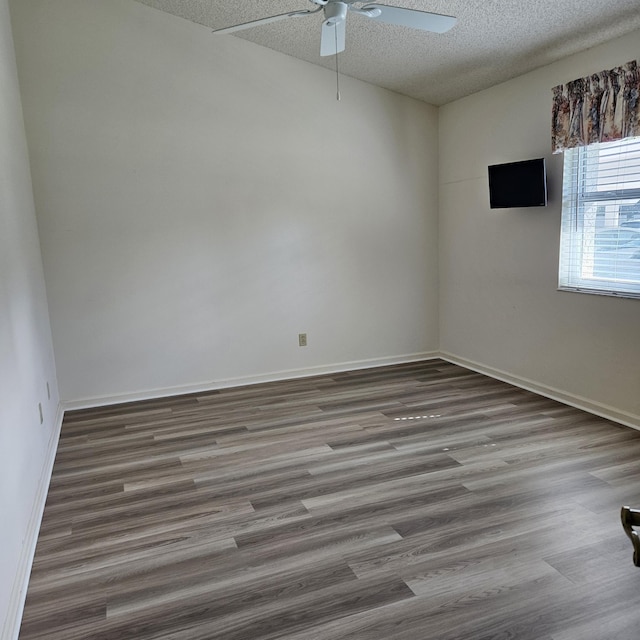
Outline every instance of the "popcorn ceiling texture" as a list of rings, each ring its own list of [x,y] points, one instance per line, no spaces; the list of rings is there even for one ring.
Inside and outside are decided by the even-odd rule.
[[[339,66],[341,73],[435,105],[441,105],[640,28],[640,0],[536,0],[532,2],[513,0],[383,0],[380,3],[457,16],[458,24],[446,34],[427,33],[407,28],[383,24],[352,13],[347,16],[347,50],[340,55]],[[290,11],[316,8],[314,4],[304,0],[137,0],[144,4],[211,28],[220,28]],[[335,69],[334,57],[319,57],[321,13],[315,15],[259,26],[231,35],[219,35],[211,37],[240,37],[311,63]]]

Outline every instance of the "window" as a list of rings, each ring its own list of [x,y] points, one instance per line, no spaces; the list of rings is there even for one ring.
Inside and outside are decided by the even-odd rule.
[[[559,277],[559,288],[565,290],[640,298],[640,136],[617,141],[574,148],[565,151]]]

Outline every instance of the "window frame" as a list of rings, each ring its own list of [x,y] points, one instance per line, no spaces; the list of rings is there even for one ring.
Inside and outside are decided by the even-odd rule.
[[[598,216],[608,207],[617,207],[617,225],[608,228],[612,230],[620,230],[619,211],[623,201],[637,200],[640,208],[640,137],[619,141],[578,147],[564,151],[562,213],[558,281],[558,290],[628,298],[640,298],[640,256],[638,260],[638,273],[629,278],[613,275],[593,274],[596,258],[603,255],[596,250]],[[634,170],[631,174],[639,183],[639,187],[606,189],[598,188],[599,171],[603,172],[602,153],[617,148],[624,149],[626,145],[631,145],[631,163],[635,158],[634,153],[638,153],[637,166],[632,165]],[[607,162],[614,158],[613,154],[605,157]],[[616,158],[622,157],[622,153],[617,153]],[[633,148],[637,142],[638,149]]]

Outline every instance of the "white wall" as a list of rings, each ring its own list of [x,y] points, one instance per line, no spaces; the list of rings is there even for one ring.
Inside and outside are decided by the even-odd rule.
[[[640,32],[627,36],[448,105],[440,109],[440,350],[479,368],[607,414],[640,427],[640,301],[557,291],[557,278],[561,200],[562,156],[550,156],[551,88],[558,84],[640,58]],[[524,210],[490,210],[488,203],[487,165],[544,156],[548,163],[550,202],[548,208]]]
[[[128,0],[21,0],[12,5],[18,59],[61,393],[65,401],[81,403],[264,377],[384,362],[437,350],[437,108],[343,77],[341,102],[336,102],[333,73],[229,36],[213,36],[210,30]],[[298,348],[297,333],[307,332],[309,347]]]
[[[21,607],[28,566],[38,524],[58,423],[58,396],[49,324],[25,135],[7,0],[0,0],[0,638],[12,638]],[[42,403],[44,421],[40,424],[38,403]],[[51,398],[47,394],[46,383],[49,383]]]

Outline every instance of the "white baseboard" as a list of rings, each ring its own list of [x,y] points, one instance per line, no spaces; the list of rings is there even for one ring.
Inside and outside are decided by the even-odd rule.
[[[65,402],[64,409],[68,411],[139,401],[192,393],[202,393],[219,389],[253,385],[257,384],[343,372],[433,359],[439,357],[439,352],[424,352],[404,355],[370,359],[299,369],[284,370],[271,373],[217,380],[189,385],[184,385],[106,396],[100,396]]]
[[[17,640],[24,608],[28,584],[36,548],[38,537],[54,463],[64,414],[63,406],[59,403],[52,433],[48,444],[46,456],[39,481],[36,497],[33,504],[27,531],[22,546],[20,558],[11,593],[7,614],[0,638],[2,640]]]
[[[435,351],[347,362],[308,368],[285,370],[264,374],[223,379],[195,384],[153,389],[127,393],[92,397],[64,403],[64,410],[83,409],[192,393],[203,393],[219,389],[292,379],[406,363],[439,358],[513,385],[635,429],[640,430],[640,416],[624,412],[610,406],[592,401],[586,398],[490,367],[474,361],[463,358],[451,353]]]
[[[444,360],[513,385],[585,411],[635,429],[640,430],[640,416],[621,411],[611,406],[595,402],[583,397],[568,393],[562,390],[547,386],[528,379],[524,378],[468,360],[446,352],[442,352],[438,355]]]

